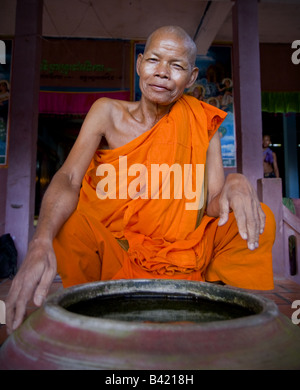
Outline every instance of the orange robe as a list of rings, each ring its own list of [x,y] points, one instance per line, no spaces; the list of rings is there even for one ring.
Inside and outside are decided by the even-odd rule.
[[[246,241],[239,234],[234,216],[231,212],[229,220],[224,226],[218,228],[218,219],[204,215],[199,223],[199,206],[194,207],[197,201],[186,194],[185,174],[181,181],[176,181],[173,174],[160,177],[159,182],[152,192],[152,166],[158,166],[177,167],[183,175],[185,167],[193,167],[188,178],[190,191],[201,190],[204,196],[204,175],[200,175],[202,183],[197,182],[196,167],[205,167],[207,149],[211,138],[225,117],[227,113],[191,97],[183,96],[172,108],[169,114],[165,116],[151,129],[127,144],[112,150],[97,150],[83,181],[78,207],[63,227],[54,241],[54,246],[57,258],[59,272],[65,287],[77,284],[99,280],[145,278],[168,278],[204,281],[220,281],[237,287],[253,289],[273,289],[272,258],[271,252],[275,236],[275,224],[272,212],[263,204],[267,219],[265,232],[260,236],[259,248],[253,251],[248,250]],[[135,174],[129,171],[129,167],[145,168],[147,174],[141,182],[142,170]],[[103,173],[108,166],[115,174],[109,178]],[[170,196],[163,195],[163,186],[170,186]],[[99,200],[99,183],[105,198]],[[126,165],[119,161],[126,156]],[[175,196],[174,184],[180,196]],[[99,167],[105,170],[100,172]],[[204,201],[199,198],[197,202]]]

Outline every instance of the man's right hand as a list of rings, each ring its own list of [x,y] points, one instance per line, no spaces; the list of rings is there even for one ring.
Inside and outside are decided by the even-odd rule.
[[[41,306],[47,295],[57,271],[57,265],[52,243],[50,240],[41,240],[36,238],[31,241],[27,255],[22,265],[13,280],[6,302],[6,322],[8,335],[13,332],[22,322],[26,313],[26,307],[28,302],[33,298],[34,304],[37,306]]]

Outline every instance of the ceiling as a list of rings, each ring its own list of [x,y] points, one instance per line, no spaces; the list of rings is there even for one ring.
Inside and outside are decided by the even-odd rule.
[[[199,54],[205,54],[212,42],[232,42],[232,7],[234,2],[230,0],[217,0],[211,1],[195,0],[49,0],[44,0],[43,25],[43,36],[76,37],[111,38],[134,39],[143,40],[155,29],[159,26],[173,24],[182,26],[196,41]],[[290,43],[300,38],[300,0],[260,0],[258,4],[259,30],[260,42],[281,43]],[[0,36],[14,35],[14,25],[16,0],[0,0],[1,4],[0,25]]]

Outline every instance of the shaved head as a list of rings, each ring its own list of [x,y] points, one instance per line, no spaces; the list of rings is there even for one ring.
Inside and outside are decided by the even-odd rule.
[[[146,43],[144,52],[146,52],[152,41],[154,37],[155,38],[166,36],[173,36],[178,39],[180,39],[187,49],[189,54],[189,61],[191,66],[194,67],[195,65],[196,58],[197,54],[197,48],[195,43],[185,30],[178,26],[163,26],[154,31],[148,38]]]

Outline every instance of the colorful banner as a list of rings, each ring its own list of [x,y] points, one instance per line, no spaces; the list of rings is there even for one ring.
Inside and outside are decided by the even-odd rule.
[[[42,57],[40,69],[41,73],[40,90],[40,101],[39,108],[41,113],[61,114],[66,115],[71,114],[86,114],[94,101],[100,97],[110,97],[118,99],[130,99],[131,46],[130,41],[118,40],[74,39],[68,39],[44,38],[42,48]]]
[[[196,65],[199,69],[198,77],[195,84],[189,89],[188,93],[198,98],[227,112],[227,116],[219,129],[221,141],[222,158],[224,167],[236,167],[236,150],[235,127],[234,117],[233,94],[232,69],[231,66],[231,46],[211,46],[206,56],[202,55],[197,56]]]
[[[8,139],[9,135],[9,107],[11,76],[12,50],[13,40],[1,40],[0,51],[1,49],[0,64],[0,166],[7,166]]]
[[[44,91],[40,91],[39,100],[39,112],[42,113],[58,115],[85,115],[89,110],[93,103],[98,99],[102,97],[108,97],[113,99],[124,100],[130,100],[130,91],[116,91],[96,92],[86,93],[80,92],[76,93]]]

